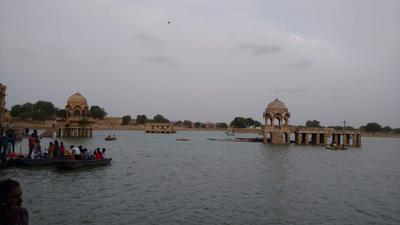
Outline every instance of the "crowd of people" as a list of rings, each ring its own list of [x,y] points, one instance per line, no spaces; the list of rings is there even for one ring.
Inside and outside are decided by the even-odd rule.
[[[104,147],[100,151],[100,147],[93,150],[89,150],[81,146],[77,146],[71,145],[70,148],[65,147],[64,143],[57,140],[50,141],[48,147],[43,149],[41,145],[40,139],[37,134],[37,130],[33,130],[35,131],[30,135],[28,140],[29,150],[28,158],[32,158],[32,154],[34,159],[43,158],[72,158],[78,160],[90,160],[95,159],[97,160],[104,159],[106,150]]]

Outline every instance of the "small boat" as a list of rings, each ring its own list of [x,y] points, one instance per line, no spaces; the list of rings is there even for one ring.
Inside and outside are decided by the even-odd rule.
[[[55,166],[59,169],[70,170],[83,168],[87,168],[92,167],[109,165],[112,159],[113,158],[106,158],[108,159],[94,160],[64,160],[56,163]]]
[[[241,142],[263,142],[263,138],[235,138],[236,140],[234,141]]]
[[[236,140],[232,139],[228,139],[214,138],[207,138],[207,140],[212,141],[220,141],[233,142]]]
[[[9,160],[10,166],[21,167],[27,167],[46,166],[53,166],[57,163],[61,161],[72,160],[69,158],[41,158],[37,159],[25,158],[17,158],[15,159],[11,159]]]
[[[326,149],[333,150],[347,150],[347,147],[343,146],[326,146]]]
[[[107,136],[106,138],[105,136],[105,141],[112,141],[116,140],[116,137],[114,136]]]
[[[188,141],[191,139],[187,138],[176,138],[176,141]]]
[[[234,132],[225,131],[227,132],[224,133],[228,136],[234,136],[235,135]]]

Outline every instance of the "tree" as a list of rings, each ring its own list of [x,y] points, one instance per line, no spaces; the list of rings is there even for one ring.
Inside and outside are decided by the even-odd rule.
[[[188,128],[192,128],[192,121],[188,120],[184,120],[183,122],[185,127]]]
[[[382,131],[385,132],[391,132],[392,130],[392,128],[388,126],[386,126],[382,128]]]
[[[202,124],[199,122],[195,122],[194,125],[195,128],[200,128]]]
[[[223,129],[228,128],[228,125],[225,123],[216,123],[216,128],[218,128]]]
[[[246,128],[247,124],[247,122],[245,118],[241,117],[235,117],[233,121],[230,124],[231,127],[238,128]]]
[[[94,105],[96,106],[91,106],[90,109],[90,116],[96,119],[103,119],[107,114],[108,113],[104,110],[105,109],[101,107]]]
[[[366,124],[365,129],[365,131],[370,132],[378,132],[382,130],[382,126],[379,124],[375,122],[371,122],[371,123]]]
[[[148,117],[147,119],[146,115],[137,115],[136,119],[136,123],[139,124],[143,124],[147,122],[148,121]]]
[[[320,122],[316,120],[311,120],[313,121],[307,121],[305,125],[305,127],[314,127],[316,128],[321,127],[320,124]]]
[[[16,105],[12,106],[10,113],[13,117],[18,117],[22,120],[23,120],[27,119],[32,118],[33,106],[33,104],[31,103],[26,103],[21,106],[22,105]]]
[[[45,101],[38,101],[33,105],[32,114],[32,118],[33,120],[44,121],[49,118],[54,116],[55,112],[55,108],[53,104],[53,103]]]
[[[158,114],[153,117],[153,122],[158,123],[169,123],[170,121],[162,116],[163,115]]]
[[[129,124],[131,120],[131,116],[129,115],[125,115],[127,116],[123,116],[122,119],[121,125],[125,125]]]
[[[249,127],[254,126],[254,122],[256,122],[251,118],[246,118],[245,117],[246,127]]]
[[[66,119],[67,117],[67,110],[65,109],[56,109],[56,116],[59,117]]]
[[[258,121],[254,121],[254,127],[262,127],[262,124]]]

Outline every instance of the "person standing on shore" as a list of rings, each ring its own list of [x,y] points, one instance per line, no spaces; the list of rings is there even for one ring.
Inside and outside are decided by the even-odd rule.
[[[22,205],[22,192],[20,184],[17,181],[10,179],[0,181],[0,225],[29,225],[29,216],[28,212]]]

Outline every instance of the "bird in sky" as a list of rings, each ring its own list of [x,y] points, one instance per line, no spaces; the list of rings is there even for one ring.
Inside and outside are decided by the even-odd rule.
[[[169,24],[172,22],[168,21],[168,25]]]

